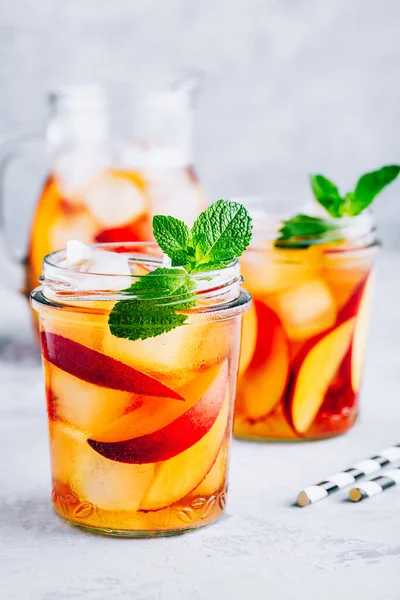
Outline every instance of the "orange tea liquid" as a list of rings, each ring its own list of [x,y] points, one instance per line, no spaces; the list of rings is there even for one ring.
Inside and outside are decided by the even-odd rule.
[[[242,259],[241,265],[246,287],[253,296],[253,308],[244,316],[242,345],[235,415],[235,434],[241,437],[274,440],[296,440],[315,439],[334,436],[347,431],[355,422],[358,412],[358,395],[360,387],[369,309],[374,248],[360,248],[354,249],[337,246],[314,246],[307,249],[277,249],[271,244],[263,249],[249,249]]]

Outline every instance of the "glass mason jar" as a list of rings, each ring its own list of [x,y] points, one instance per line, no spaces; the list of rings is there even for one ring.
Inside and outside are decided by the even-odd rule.
[[[234,432],[238,437],[263,440],[284,441],[298,441],[331,437],[346,432],[355,423],[358,413],[358,402],[367,333],[374,261],[378,245],[376,238],[374,222],[370,214],[334,221],[338,229],[321,237],[296,242],[296,247],[275,247],[274,242],[282,225],[282,217],[266,213],[269,205],[249,200],[247,204],[254,217],[254,234],[252,244],[240,261],[246,287],[252,295],[253,306],[243,319],[243,334],[235,410]]]
[[[190,224],[206,206],[206,199],[193,168],[192,143],[193,95],[198,83],[195,75],[189,75],[174,83],[163,85],[161,89],[147,88],[133,90],[128,86],[115,86],[107,91],[98,85],[69,86],[63,87],[49,94],[48,119],[44,135],[23,136],[7,143],[0,158],[0,184],[3,218],[0,223],[4,225],[7,250],[13,249],[25,270],[23,288],[27,294],[36,287],[44,256],[65,246],[68,239],[78,239],[88,244],[95,243],[148,240],[152,238],[152,214],[169,214],[183,219]],[[39,192],[37,179],[42,179],[46,179]],[[36,198],[28,204],[29,198],[37,194]]]
[[[129,258],[130,276],[117,271],[113,275],[84,272],[65,267],[65,250],[46,256],[43,266],[42,286],[33,291],[31,301],[39,315],[48,409],[53,490],[52,499],[56,512],[72,524],[101,533],[126,536],[155,536],[179,533],[214,522],[223,512],[226,498],[227,470],[241,330],[241,315],[250,307],[250,295],[240,289],[241,277],[237,261],[223,270],[191,275],[197,306],[180,311],[179,300],[174,299],[174,309],[188,318],[183,325],[155,337],[133,341],[111,335],[108,320],[110,312],[118,300],[129,300],[120,291],[163,264],[156,245],[139,244],[108,244],[95,247]],[[137,292],[135,299],[152,308],[168,305],[168,297],[148,298],[148,288]]]

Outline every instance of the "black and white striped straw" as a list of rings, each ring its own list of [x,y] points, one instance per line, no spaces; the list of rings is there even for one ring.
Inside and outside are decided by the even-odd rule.
[[[400,461],[400,443],[383,450],[378,454],[367,459],[359,461],[349,468],[330,477],[319,483],[306,488],[298,494],[297,501],[298,506],[303,507],[316,502],[343,488],[355,483],[358,479],[375,474],[385,467]]]
[[[364,482],[353,488],[349,492],[349,499],[354,502],[359,502],[370,497],[375,496],[392,487],[400,483],[400,467],[394,469],[385,471],[384,474],[377,477],[371,480]]]

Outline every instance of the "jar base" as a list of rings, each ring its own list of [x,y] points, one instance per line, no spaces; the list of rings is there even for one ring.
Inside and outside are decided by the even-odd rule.
[[[55,509],[53,509],[56,516],[61,519],[69,525],[75,528],[90,533],[110,537],[119,537],[137,539],[143,538],[146,539],[162,537],[174,537],[208,527],[219,520],[220,515],[214,520],[210,522],[198,525],[194,527],[186,527],[177,529],[159,530],[130,530],[93,526],[77,522],[67,518]]]
[[[268,443],[296,444],[311,442],[316,442],[336,438],[345,435],[350,430],[348,430],[330,434],[312,437],[284,438],[280,438],[266,437],[237,434],[234,434],[234,438],[240,441]]]

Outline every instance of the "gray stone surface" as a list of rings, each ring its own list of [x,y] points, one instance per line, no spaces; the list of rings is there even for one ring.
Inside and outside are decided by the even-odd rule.
[[[399,101],[400,3],[396,0],[147,0],[82,1],[47,0],[0,0],[0,141],[11,133],[37,129],[45,117],[44,93],[50,88],[61,83],[98,81],[110,84],[124,82],[136,84],[138,80],[186,66],[197,67],[205,71],[204,89],[199,98],[196,144],[199,171],[212,199],[262,191],[306,194],[308,190],[305,174],[309,171],[321,171],[349,187],[359,173],[384,163],[399,160],[399,139],[400,105]],[[386,192],[378,203],[378,213],[387,243],[400,248],[399,228],[399,186]],[[20,193],[27,204],[31,186]]]
[[[295,445],[233,442],[229,497],[226,516],[216,525],[178,538],[145,540],[108,539],[72,529],[52,513],[49,500],[50,487],[44,394],[41,369],[28,338],[28,315],[23,299],[3,289],[0,295],[0,575],[2,600],[112,600],[218,600],[251,598],[257,600],[294,600],[306,598],[361,598],[365,600],[399,600],[398,588],[400,560],[400,489],[395,489],[357,505],[344,502],[344,492],[304,510],[291,506],[297,492],[303,486],[314,482],[399,440],[400,404],[398,396],[400,369],[399,340],[400,256],[383,253],[380,262],[363,394],[361,419],[349,435],[328,441]]]

